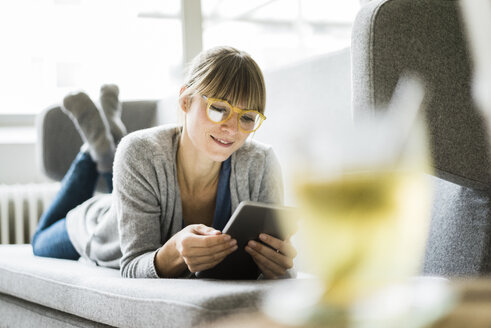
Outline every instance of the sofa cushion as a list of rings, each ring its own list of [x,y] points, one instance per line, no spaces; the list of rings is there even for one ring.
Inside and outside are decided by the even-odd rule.
[[[361,9],[355,20],[352,33],[353,111],[355,120],[381,109],[389,102],[401,73],[409,71],[418,74],[425,81],[427,94],[424,102],[435,172],[438,177],[469,188],[484,190],[491,190],[491,156],[486,134],[485,121],[473,102],[471,91],[472,72],[467,46],[458,8],[458,0],[382,0],[370,2]]]
[[[489,274],[491,270],[491,192],[478,190],[458,185],[433,176],[434,190],[435,190],[430,229],[423,270],[423,274],[446,276]]]
[[[32,328],[46,327],[53,328],[78,328],[111,327],[111,326],[95,322],[60,311],[56,310],[23,300],[15,297],[0,293],[0,327]]]
[[[49,178],[60,181],[64,176],[78,152],[82,143],[81,137],[70,118],[63,112],[59,106],[55,105],[45,109],[38,115],[36,124],[38,136],[37,151],[40,168]],[[127,101],[122,103],[122,119],[129,133],[137,130],[154,126],[157,122],[157,113],[158,101],[154,100],[148,100],[146,101]]]
[[[32,255],[31,245],[0,245],[0,293],[9,295],[93,321],[120,327],[189,327],[210,322],[226,315],[257,310],[261,295],[278,282],[272,281],[226,281],[191,279],[129,279],[121,278],[118,270],[98,267],[75,261],[36,257]]]
[[[423,103],[430,142],[435,179],[435,194],[430,231],[424,265],[424,273],[449,276],[462,275],[481,275],[491,273],[491,155],[484,121],[473,101],[471,92],[472,78],[471,62],[467,47],[467,41],[458,7],[459,1],[453,0],[378,0],[367,3],[359,12],[353,25],[352,38],[352,72],[353,112],[355,121],[385,108],[390,99],[401,74],[408,71],[417,74],[425,82],[426,94]]]

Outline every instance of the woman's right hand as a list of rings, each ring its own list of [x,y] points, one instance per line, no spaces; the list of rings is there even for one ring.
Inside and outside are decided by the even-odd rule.
[[[237,250],[237,241],[226,234],[222,234],[220,231],[202,224],[194,224],[186,227],[176,234],[171,239],[177,252],[186,265],[190,272],[196,272],[212,268],[222,261],[228,255]]]

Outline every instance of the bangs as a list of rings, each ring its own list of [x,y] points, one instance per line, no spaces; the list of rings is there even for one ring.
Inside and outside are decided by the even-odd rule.
[[[226,100],[234,106],[246,109],[258,110],[260,113],[264,113],[265,105],[265,89],[263,77],[259,70],[255,67],[258,65],[241,56],[231,56],[214,67],[203,79],[197,88],[197,92],[212,98],[216,98]]]

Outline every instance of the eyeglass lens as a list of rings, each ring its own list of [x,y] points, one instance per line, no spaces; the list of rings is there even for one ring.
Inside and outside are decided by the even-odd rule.
[[[214,122],[219,123],[227,119],[230,115],[231,111],[231,107],[227,103],[223,102],[216,101],[211,103],[208,107],[208,117]],[[246,111],[239,115],[239,124],[242,129],[246,131],[253,131],[259,126],[261,122],[261,118],[257,112],[251,111]]]

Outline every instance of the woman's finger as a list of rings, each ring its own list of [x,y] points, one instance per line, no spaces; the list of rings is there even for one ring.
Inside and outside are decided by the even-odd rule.
[[[238,249],[237,245],[234,246],[226,248],[217,252],[208,253],[204,255],[200,256],[188,256],[186,257],[188,261],[192,262],[194,264],[201,264],[212,263],[217,261],[219,262],[224,259],[224,258]]]
[[[293,265],[293,259],[283,254],[278,250],[276,251],[267,246],[263,245],[260,243],[253,241],[249,241],[248,246],[255,250],[257,252],[271,261],[282,267],[286,269],[290,269]]]
[[[211,227],[207,226],[203,224],[194,224],[189,226],[188,226],[190,230],[200,235],[220,235],[221,233],[222,232]]]
[[[279,277],[278,275],[277,275],[266,267],[261,264],[255,263],[259,266],[258,267],[262,273],[265,278],[271,279],[275,279]],[[254,260],[254,257],[253,258]]]
[[[226,234],[212,235],[199,235],[192,231],[190,231],[182,241],[184,247],[191,248],[208,248],[225,243],[231,240],[231,236]]]
[[[283,241],[281,240],[266,234],[262,233],[259,237],[261,241],[267,244],[276,250],[278,250],[283,254],[293,259],[294,258],[296,257],[297,253],[295,249],[291,244],[289,240],[287,241]]]
[[[297,252],[295,248],[293,246],[290,241],[285,241],[284,244],[280,250],[280,252],[293,259],[297,256]]]
[[[217,259],[205,262],[195,262],[194,259],[189,259],[186,263],[190,272],[196,272],[205,270],[210,269],[214,267],[220,263],[226,256],[236,250],[235,248],[235,250],[229,252],[229,253],[225,254],[225,256],[217,258]]]
[[[262,267],[267,270],[272,272],[275,276],[283,276],[286,272],[286,268],[283,267],[272,261],[268,258],[254,249],[246,245],[245,249],[253,258],[257,265]]]
[[[227,240],[222,243],[213,246],[207,247],[198,247],[191,245],[189,245],[183,249],[182,254],[183,256],[192,257],[208,256],[214,254],[229,250],[237,245],[237,241],[234,239],[230,240]]]

